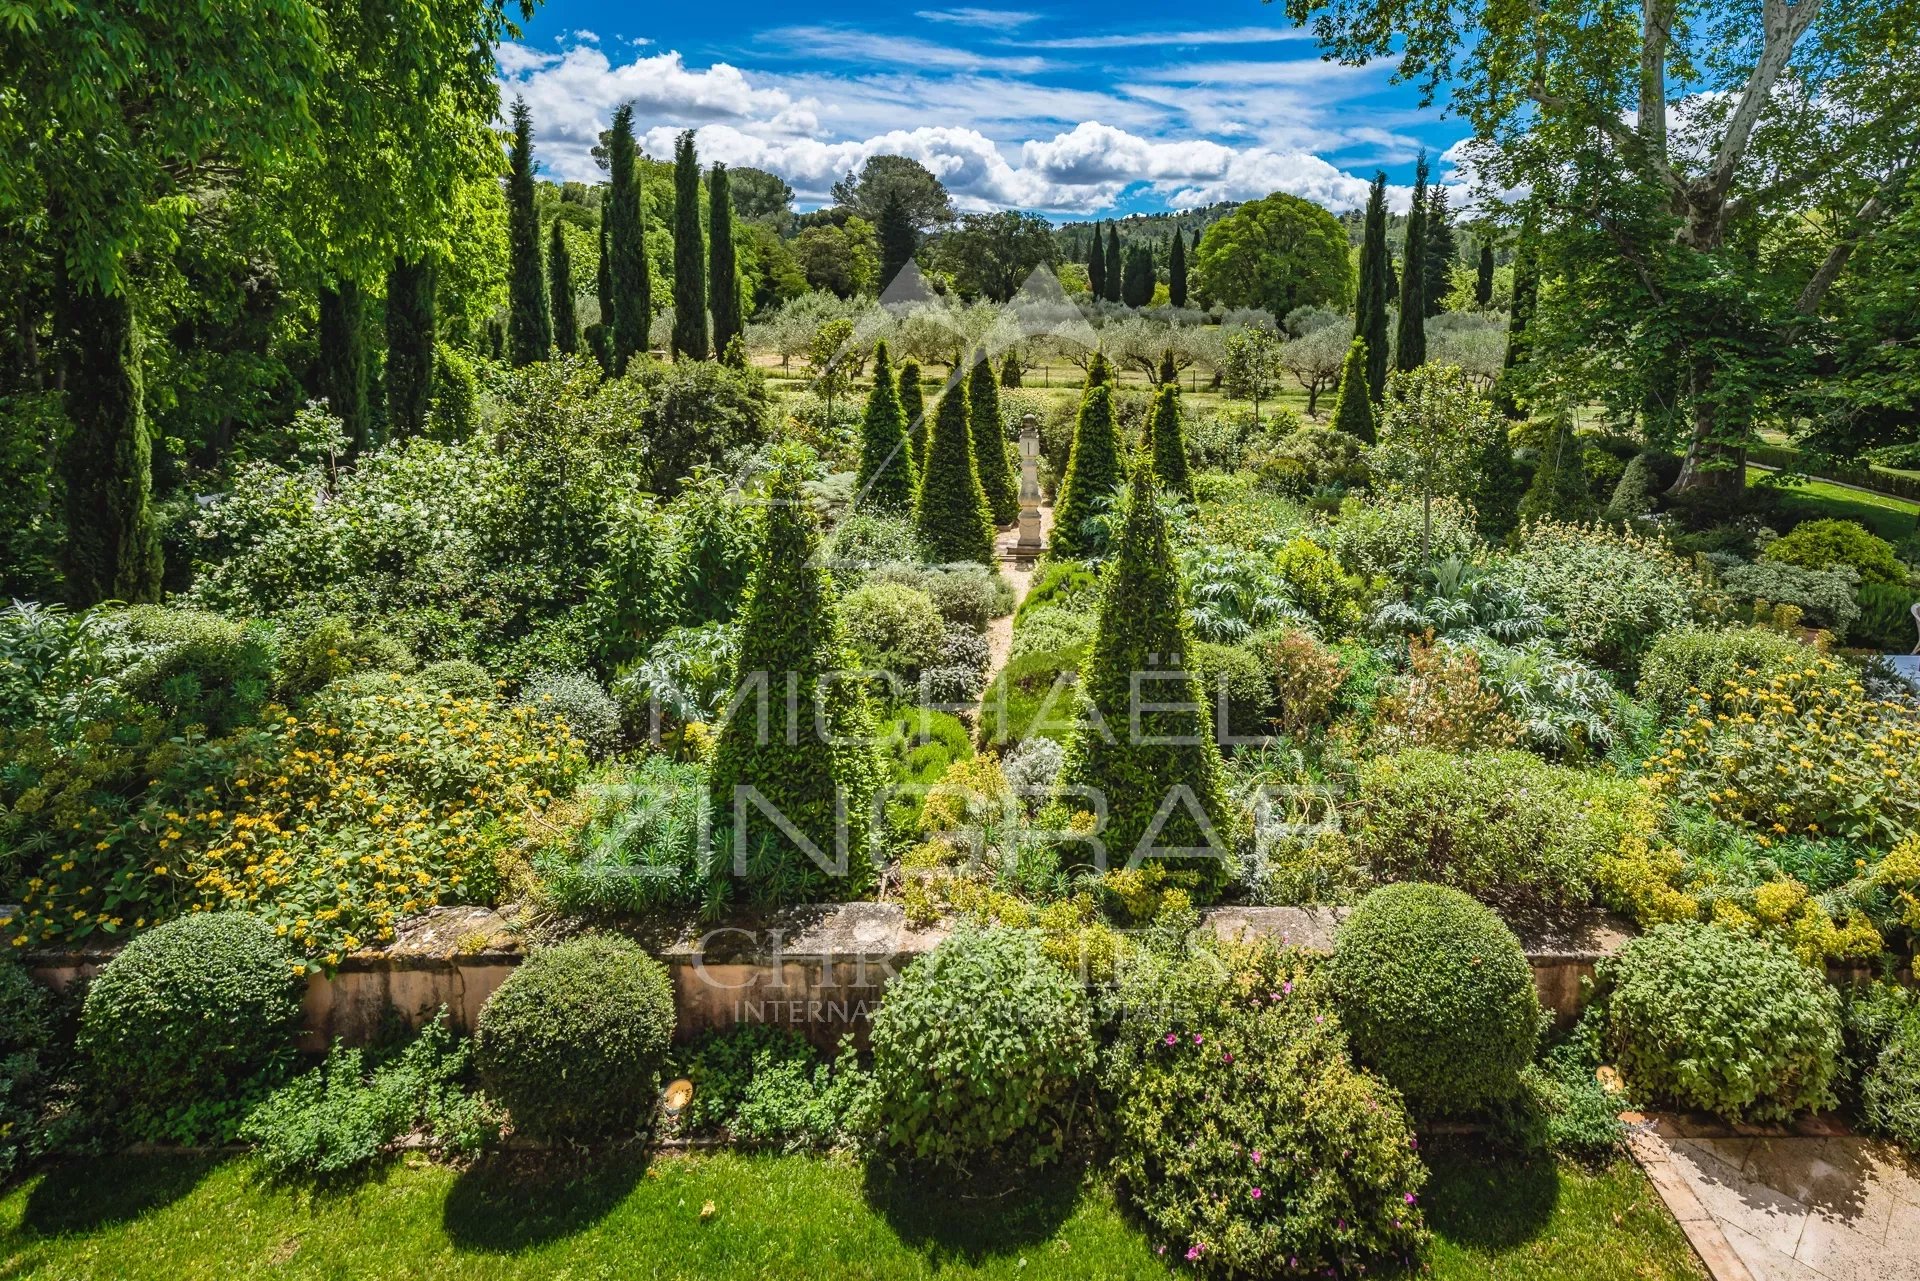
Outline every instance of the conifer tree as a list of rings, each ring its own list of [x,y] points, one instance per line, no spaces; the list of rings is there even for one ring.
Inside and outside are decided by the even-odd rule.
[[[1390,351],[1388,329],[1390,257],[1387,242],[1386,175],[1378,171],[1372,185],[1366,210],[1356,303],[1355,337],[1364,343],[1367,356],[1365,385],[1368,397],[1377,404],[1383,397]]]
[[[856,501],[861,507],[884,512],[907,513],[913,509],[916,486],[916,476],[903,413],[884,341],[875,346],[873,381],[862,422],[860,453],[855,485]]]
[[[1188,289],[1187,269],[1187,259],[1183,235],[1180,228],[1176,226],[1169,255],[1169,302],[1173,307],[1182,308],[1186,306]]]
[[[900,367],[898,374],[898,394],[909,440],[916,479],[924,474],[928,424],[926,420],[920,365],[910,357]]]
[[[1369,362],[1367,345],[1363,339],[1355,337],[1342,364],[1331,422],[1332,429],[1351,435],[1368,444],[1375,443],[1377,433],[1374,407],[1366,380]]]
[[[1090,293],[1096,300],[1106,298],[1106,284],[1105,257],[1100,229],[1097,223],[1093,225],[1087,262]]]
[[[1222,767],[1210,710],[1215,700],[1194,675],[1182,585],[1152,467],[1143,462],[1134,469],[1130,499],[1110,569],[1104,571],[1094,639],[1082,669],[1081,687],[1088,712],[1073,731],[1060,775],[1063,800],[1072,805],[1081,788],[1105,800],[1107,821],[1100,835],[1112,866],[1124,866],[1137,857],[1165,864],[1169,883],[1188,890],[1198,902],[1213,898],[1226,883],[1231,842]]]
[[[342,421],[350,450],[356,453],[372,445],[370,416],[366,402],[368,390],[363,327],[363,295],[358,283],[344,278],[331,287],[319,288],[317,344],[319,389],[328,402],[328,411]]]
[[[145,416],[132,304],[127,293],[69,290],[61,301],[59,321],[66,357],[67,413],[70,427],[60,445],[60,470],[64,483],[67,538],[60,555],[68,603],[81,608],[112,599],[139,604],[159,601],[163,589],[163,560],[158,528],[151,506],[151,438]]]
[[[1483,243],[1480,249],[1474,294],[1476,305],[1483,307],[1490,305],[1493,295],[1495,264],[1493,246],[1489,243]]]
[[[709,206],[709,308],[711,313],[713,350],[724,358],[733,340],[741,335],[742,329],[729,176],[725,164],[717,163],[711,169],[708,182]]]
[[[709,355],[709,336],[706,303],[706,256],[699,215],[700,174],[693,129],[680,133],[675,150],[674,313],[671,343],[674,356],[703,361]]]
[[[993,522],[997,525],[1011,525],[1018,517],[1018,490],[1008,453],[1004,429],[1001,423],[998,390],[992,365],[983,349],[977,351],[969,376],[968,404],[977,469]]]
[[[613,113],[609,141],[609,187],[604,212],[607,244],[604,258],[609,264],[609,309],[603,312],[603,322],[609,323],[613,373],[624,374],[633,355],[647,351],[652,313],[641,186],[631,104],[623,104]]]
[[[548,249],[548,274],[554,347],[563,354],[574,354],[578,349],[578,328],[570,257],[562,230],[562,225],[557,219],[551,224]]]
[[[1064,558],[1083,558],[1094,550],[1086,526],[1122,483],[1122,450],[1113,415],[1112,389],[1103,378],[1084,392],[1066,467],[1059,489],[1049,550]]]
[[[1084,390],[1109,383],[1111,379],[1111,367],[1103,352],[1097,350],[1090,359],[1084,381]]]
[[[758,555],[745,601],[735,670],[747,681],[765,675],[768,695],[762,703],[748,696],[722,725],[714,751],[711,790],[716,837],[745,873],[749,898],[766,904],[856,898],[872,883],[873,863],[868,837],[873,795],[884,773],[874,751],[871,713],[861,683],[832,677],[855,666],[838,612],[836,591],[820,555],[819,525],[804,490],[805,458],[788,453],[776,461]],[[815,847],[819,858],[833,865],[845,841],[845,876],[825,870],[761,808],[761,801]],[[744,811],[744,828],[734,821]]]
[[[1151,250],[1144,246],[1137,246],[1127,253],[1122,290],[1122,301],[1129,307],[1137,308],[1145,306],[1151,301],[1156,282]]]
[[[1119,238],[1116,224],[1108,223],[1104,264],[1104,297],[1106,301],[1117,303],[1122,300],[1123,270]]]
[[[1178,372],[1171,347],[1163,350],[1155,385],[1177,385],[1178,379]]]
[[[544,276],[536,207],[530,111],[522,99],[517,99],[512,110],[514,129],[507,190],[509,267],[508,362],[517,367],[547,359],[552,342],[549,302]]]
[[[1156,392],[1149,428],[1151,458],[1154,473],[1165,491],[1193,501],[1194,495],[1183,431],[1180,394],[1177,383],[1164,382]]]
[[[434,274],[431,262],[423,255],[413,259],[397,257],[387,277],[386,320],[387,353],[385,371],[388,433],[395,438],[421,435],[427,430],[434,375],[435,345]]]
[[[1514,457],[1511,441],[1505,420],[1497,414],[1488,414],[1480,429],[1472,470],[1472,479],[1465,496],[1475,511],[1478,530],[1482,536],[1494,542],[1502,541],[1518,524],[1520,503],[1527,483]]]
[[[1002,362],[1001,369],[1000,386],[1004,388],[1020,388],[1023,384],[1023,369],[1016,354],[1010,351]]]
[[[1530,212],[1523,221],[1513,263],[1513,294],[1508,327],[1508,341],[1502,373],[1495,387],[1494,400],[1496,406],[1508,419],[1519,419],[1525,415],[1515,394],[1514,383],[1518,370],[1527,362],[1529,345],[1527,333],[1537,302],[1538,280],[1534,222]]]
[[[883,294],[913,259],[918,247],[918,230],[913,223],[910,209],[896,188],[889,188],[884,191],[876,215],[875,231],[879,246],[880,264],[879,286]]]
[[[936,563],[971,561],[993,563],[995,530],[976,464],[965,379],[955,379],[940,399],[931,425],[915,511],[915,526],[924,554]]]
[[[1427,316],[1437,315],[1446,310],[1447,298],[1452,288],[1452,270],[1458,251],[1455,235],[1451,225],[1446,188],[1436,184],[1429,191],[1425,213],[1423,297]]]
[[[1585,474],[1584,457],[1585,447],[1568,419],[1560,417],[1552,424],[1547,444],[1542,448],[1538,466],[1518,509],[1519,521],[1529,524],[1541,520],[1572,522],[1591,518],[1595,506]]]
[[[1394,357],[1395,368],[1401,371],[1410,371],[1425,363],[1425,343],[1424,324],[1426,313],[1424,295],[1426,218],[1428,163],[1423,150],[1416,166],[1416,182],[1407,225],[1400,284],[1398,328]]]

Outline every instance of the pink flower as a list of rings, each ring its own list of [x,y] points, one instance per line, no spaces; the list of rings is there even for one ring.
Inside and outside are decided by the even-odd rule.
[[[1202,1044],[1204,1039],[1201,1034],[1195,1033],[1192,1037],[1192,1041],[1195,1046]]]
[[[1233,1061],[1233,1056],[1230,1051],[1223,1054],[1223,1062],[1230,1065]]]
[[[1165,1044],[1169,1046],[1176,1044],[1178,1039],[1176,1034],[1169,1032],[1165,1038]]]
[[[1204,1246],[1200,1243],[1196,1243],[1188,1249],[1185,1256],[1188,1262],[1196,1261],[1201,1257],[1204,1251]]]
[[[1414,1193],[1409,1192],[1402,1195],[1406,1205],[1415,1205],[1417,1199]]]
[[[1262,1189],[1259,1187],[1255,1187],[1251,1189],[1251,1195],[1254,1200],[1260,1199],[1262,1195]]]
[[[1261,1150],[1254,1150],[1251,1154],[1252,1161],[1258,1165],[1263,1160],[1263,1156]]]
[[[1270,992],[1269,994],[1270,1000],[1276,1002],[1281,999],[1280,993],[1276,992]]]
[[[1283,983],[1282,991],[1285,995],[1290,995],[1293,989],[1293,985],[1291,981],[1287,981]]]
[[[1163,1244],[1156,1246],[1156,1254],[1159,1255],[1164,1256],[1166,1252],[1166,1246]]]
[[[1337,1230],[1344,1231],[1346,1227],[1345,1220],[1343,1218],[1337,1219],[1336,1226]]]

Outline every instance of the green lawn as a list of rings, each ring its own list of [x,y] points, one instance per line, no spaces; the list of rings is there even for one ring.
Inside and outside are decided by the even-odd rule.
[[[34,1176],[0,1200],[0,1278],[477,1278],[541,1276],[580,1278],[1144,1278],[1170,1275],[1099,1182],[1062,1178],[996,1193],[868,1179],[859,1165],[821,1160],[722,1154],[696,1157],[629,1158],[542,1177],[496,1163],[460,1173],[414,1157],[353,1192],[318,1196],[263,1187],[248,1161],[129,1156],[72,1162]],[[1450,1281],[1486,1278],[1592,1281],[1701,1276],[1676,1225],[1630,1162],[1597,1175],[1545,1161],[1489,1163],[1469,1149],[1438,1150],[1426,1204],[1437,1236],[1430,1275]]]
[[[1920,504],[1894,497],[1850,489],[1819,480],[1781,488],[1782,507],[1789,511],[1800,511],[1817,518],[1841,518],[1859,522],[1896,545],[1916,533],[1916,517],[1920,515]],[[1749,466],[1748,479],[1750,486],[1770,473]]]

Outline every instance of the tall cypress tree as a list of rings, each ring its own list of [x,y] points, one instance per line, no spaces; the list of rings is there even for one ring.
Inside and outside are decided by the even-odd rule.
[[[1094,299],[1104,299],[1106,295],[1106,284],[1105,257],[1100,229],[1097,223],[1093,225],[1087,261],[1090,293]]]
[[[1184,438],[1179,387],[1173,382],[1163,382],[1157,391],[1149,424],[1150,447],[1154,474],[1167,492],[1177,494],[1192,502],[1194,495]]]
[[[1103,381],[1091,384],[1083,395],[1066,469],[1058,491],[1050,551],[1065,558],[1083,558],[1094,549],[1085,524],[1098,514],[1122,481],[1122,450],[1114,419],[1112,388],[1108,385]]]
[[[928,425],[926,419],[920,368],[916,360],[909,358],[900,367],[898,378],[898,393],[911,449],[911,455],[916,477],[924,475]]]
[[[931,424],[915,511],[915,527],[925,556],[937,563],[971,561],[992,564],[995,531],[975,460],[966,382],[957,378],[941,397]]]
[[[578,329],[570,255],[562,231],[562,224],[557,219],[551,224],[548,251],[548,271],[551,317],[555,347],[564,354],[574,354],[578,348]]]
[[[1436,184],[1429,192],[1425,213],[1423,297],[1427,316],[1434,316],[1446,310],[1447,298],[1452,288],[1452,269],[1459,250],[1451,223],[1446,189]]]
[[[976,351],[969,377],[969,413],[977,468],[993,521],[997,525],[1009,525],[1017,519],[1019,509],[1017,486],[1008,456],[1008,443],[1001,423],[997,381],[984,349]]]
[[[1127,306],[1135,308],[1146,306],[1151,301],[1156,282],[1151,250],[1145,246],[1138,246],[1127,252],[1121,299]]]
[[[1483,243],[1480,249],[1474,294],[1476,305],[1483,307],[1490,305],[1493,295],[1495,265],[1494,260],[1494,251],[1490,243]]]
[[[1414,370],[1425,362],[1425,254],[1428,163],[1423,149],[1417,162],[1416,183],[1407,224],[1400,285],[1400,305],[1394,367],[1402,371]]]
[[[1104,299],[1109,302],[1120,302],[1122,297],[1123,269],[1117,225],[1109,222],[1107,232],[1104,266]]]
[[[1509,419],[1520,419],[1525,413],[1517,400],[1514,384],[1519,367],[1526,363],[1528,356],[1527,330],[1537,303],[1538,286],[1536,232],[1533,218],[1530,211],[1523,221],[1513,263],[1513,296],[1509,320],[1508,341],[1502,373],[1496,385],[1494,399],[1497,408]]]
[[[110,600],[145,603],[159,601],[162,590],[162,550],[151,504],[151,440],[146,419],[132,305],[126,293],[104,294],[89,286],[69,286],[63,279],[59,314],[69,430],[60,445],[59,466],[64,481],[67,540],[60,554],[66,598],[78,608]]]
[[[649,270],[646,256],[644,218],[631,104],[622,104],[613,114],[608,145],[610,180],[605,209],[611,311],[602,315],[610,327],[610,345],[615,375],[624,373],[632,356],[647,351],[651,311]]]
[[[1369,365],[1368,349],[1364,339],[1354,338],[1343,361],[1331,422],[1333,429],[1353,436],[1369,444],[1375,443],[1376,425],[1373,404],[1366,379]]]
[[[729,178],[724,164],[716,163],[711,169],[708,182],[710,243],[709,266],[709,289],[714,351],[724,353],[733,339],[741,333],[740,307]]]
[[[1105,801],[1108,821],[1100,834],[1116,866],[1138,857],[1161,862],[1152,851],[1163,851],[1168,882],[1188,890],[1198,902],[1214,897],[1227,881],[1230,838],[1222,764],[1209,710],[1214,700],[1194,675],[1181,580],[1152,467],[1143,462],[1133,470],[1132,493],[1109,572],[1104,572],[1094,638],[1082,670],[1082,689],[1091,714],[1076,724],[1060,775],[1062,786],[1085,790]]]
[[[521,97],[516,99],[512,112],[514,127],[508,183],[509,310],[508,315],[508,361],[517,368],[547,358],[552,339],[549,303],[544,277],[536,207],[530,111]]]
[[[1182,308],[1186,306],[1188,289],[1187,260],[1184,239],[1181,229],[1176,226],[1169,255],[1169,302],[1173,307]]]
[[[1389,357],[1388,325],[1390,256],[1387,244],[1386,175],[1378,171],[1372,183],[1366,209],[1356,304],[1355,337],[1364,343],[1367,356],[1365,385],[1368,397],[1376,403],[1383,398]]]
[[[386,318],[387,353],[385,371],[388,431],[395,438],[422,435],[427,429],[434,376],[435,344],[434,275],[431,262],[423,255],[413,259],[397,257],[387,277]]]
[[[705,250],[699,215],[700,175],[693,129],[680,133],[675,148],[674,317],[671,342],[674,356],[704,361],[708,354],[708,319],[706,309]]]
[[[918,246],[918,232],[906,203],[896,189],[888,188],[883,194],[876,215],[875,229],[880,258],[880,288],[883,293],[913,259]]]
[[[859,459],[855,485],[856,501],[860,506],[886,512],[908,513],[913,509],[916,486],[916,473],[902,408],[884,341],[875,348],[872,386],[863,416]]]
[[[328,402],[329,412],[343,421],[350,449],[356,453],[370,445],[370,419],[367,410],[367,377],[363,330],[363,294],[357,283],[343,279],[333,287],[323,286],[318,290],[318,379],[320,391]]]

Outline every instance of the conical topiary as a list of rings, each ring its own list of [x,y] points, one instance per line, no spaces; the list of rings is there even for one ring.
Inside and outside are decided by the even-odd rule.
[[[1356,337],[1352,341],[1341,368],[1339,384],[1330,424],[1334,429],[1353,436],[1369,445],[1376,441],[1375,411],[1369,394],[1368,371],[1368,348],[1365,339]]]
[[[940,398],[931,426],[915,512],[916,529],[925,555],[935,563],[974,561],[992,564],[995,532],[975,462],[965,382],[957,381]]]
[[[1062,802],[1074,808],[1094,809],[1091,800],[1103,798],[1108,822],[1099,834],[1110,866],[1121,867],[1137,857],[1166,863],[1172,880],[1202,898],[1212,897],[1227,881],[1228,813],[1208,694],[1186,663],[1191,648],[1179,575],[1150,465],[1135,468],[1130,500],[1112,563],[1104,573],[1095,636],[1081,672],[1083,717],[1075,726],[1060,776]]]
[[[879,511],[906,513],[912,509],[915,495],[915,473],[903,415],[884,341],[875,348],[873,382],[862,423],[861,447],[855,487],[855,505]]]
[[[898,395],[908,436],[916,478],[924,473],[928,423],[925,416],[920,367],[916,361],[910,358],[900,365],[898,377]]]
[[[1069,558],[1084,557],[1093,550],[1085,527],[1122,482],[1122,451],[1114,420],[1111,388],[1103,383],[1092,385],[1082,399],[1064,478],[1060,486],[1049,550],[1056,555]]]
[[[996,525],[1011,525],[1018,517],[1018,494],[1007,450],[1007,443],[1000,419],[998,389],[991,364],[982,350],[977,352],[969,377],[968,402],[976,465],[991,517]]]
[[[1569,421],[1563,418],[1554,422],[1546,444],[1541,451],[1538,466],[1518,509],[1519,523],[1528,524],[1543,520],[1574,522],[1591,518],[1594,506],[1585,473],[1584,458],[1585,444],[1577,435]]]
[[[1149,430],[1153,470],[1163,489],[1180,496],[1191,502],[1194,498],[1183,432],[1179,389],[1177,384],[1164,383],[1156,394]]]
[[[884,772],[872,746],[874,730],[861,683],[823,677],[855,667],[839,617],[832,579],[821,561],[818,524],[804,490],[805,456],[795,451],[776,459],[759,553],[741,616],[741,645],[735,668],[740,686],[765,681],[764,697],[744,696],[719,731],[711,777],[714,830],[753,899],[764,902],[842,900],[860,896],[872,882],[873,862],[868,839],[873,796]]]

